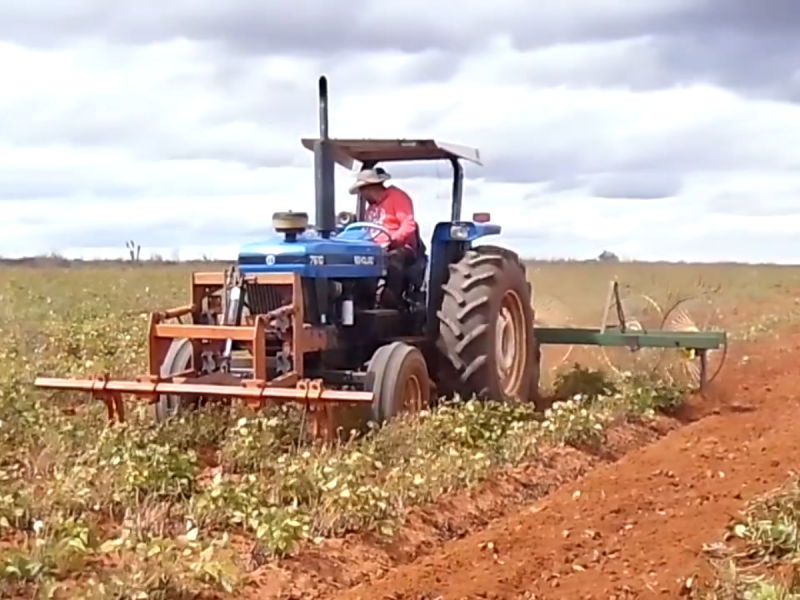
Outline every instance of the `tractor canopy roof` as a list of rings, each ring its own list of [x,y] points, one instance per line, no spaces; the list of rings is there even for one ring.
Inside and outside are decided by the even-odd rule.
[[[436,141],[431,139],[329,139],[333,152],[333,159],[339,164],[348,169],[353,169],[355,162],[368,163],[431,160],[465,160],[482,166],[479,150],[464,146]],[[313,151],[317,138],[302,138],[301,143],[307,149]]]

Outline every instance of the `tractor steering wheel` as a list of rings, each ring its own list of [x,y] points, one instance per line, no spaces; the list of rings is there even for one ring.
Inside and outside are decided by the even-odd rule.
[[[362,222],[357,222],[351,223],[344,228],[343,233],[348,231],[369,229],[373,232],[369,235],[374,242],[378,235],[382,233],[388,238],[391,239],[391,234],[386,228],[378,224],[367,221]]]

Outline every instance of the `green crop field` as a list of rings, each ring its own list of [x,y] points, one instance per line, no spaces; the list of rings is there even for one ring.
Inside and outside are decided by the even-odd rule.
[[[35,375],[76,376],[106,372],[129,377],[145,371],[147,312],[187,303],[190,271],[222,269],[213,263],[189,265],[112,263],[53,265],[44,260],[33,263],[0,265],[0,557],[0,598],[190,598],[199,592],[234,598],[267,564],[332,539],[363,532],[389,540],[401,528],[408,511],[455,490],[471,487],[500,471],[535,460],[547,447],[602,445],[611,426],[630,417],[644,419],[679,402],[682,390],[673,383],[652,380],[637,373],[617,381],[573,370],[567,362],[561,381],[549,372],[550,381],[562,386],[575,372],[594,383],[542,416],[528,407],[473,403],[447,404],[433,412],[404,417],[374,433],[327,447],[297,444],[301,414],[293,409],[271,409],[259,414],[213,407],[156,427],[149,406],[137,404],[125,426],[106,427],[104,406],[80,402],[80,395],[58,400],[31,387]],[[628,290],[647,294],[664,307],[685,295],[702,294],[714,300],[724,327],[738,337],[753,337],[794,322],[800,312],[800,268],[769,266],[565,263],[530,263],[529,274],[546,324],[599,325],[609,279],[617,277]]]

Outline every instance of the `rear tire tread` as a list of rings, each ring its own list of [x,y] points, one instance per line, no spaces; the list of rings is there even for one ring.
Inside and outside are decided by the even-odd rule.
[[[525,276],[525,268],[516,254],[509,250],[491,246],[480,246],[467,251],[460,261],[449,266],[450,278],[442,287],[443,293],[442,307],[436,312],[440,325],[439,349],[443,357],[445,376],[451,375],[456,392],[463,396],[474,394],[482,398],[498,400],[509,400],[501,397],[486,398],[503,394],[500,379],[494,372],[494,342],[486,337],[492,332],[499,300],[508,288],[514,289],[521,298],[526,319],[531,325],[528,335],[536,348],[532,329],[533,311],[530,305],[531,287]],[[526,367],[517,395],[530,396],[530,390],[535,380],[538,387],[538,365],[532,365],[536,355],[529,348]]]

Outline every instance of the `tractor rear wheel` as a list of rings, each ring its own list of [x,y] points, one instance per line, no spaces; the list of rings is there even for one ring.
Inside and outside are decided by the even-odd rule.
[[[172,376],[193,368],[193,347],[191,340],[184,338],[173,340],[162,364],[160,374],[164,378]],[[155,417],[157,422],[162,422],[179,414],[186,400],[176,395],[161,394],[155,404]]]
[[[450,266],[449,278],[443,286],[443,300],[438,315],[440,326],[438,345],[442,358],[444,388],[465,398],[476,396],[482,399],[501,401],[529,400],[534,385],[538,386],[538,346],[534,337],[530,285],[527,280],[524,266],[513,252],[492,246],[472,248],[460,260]]]
[[[379,425],[389,421],[400,413],[416,413],[429,407],[431,394],[431,388],[427,365],[422,352],[416,347],[400,342],[394,342],[377,348],[369,363],[367,373],[373,379],[372,387],[375,397],[370,412],[369,419]]]

